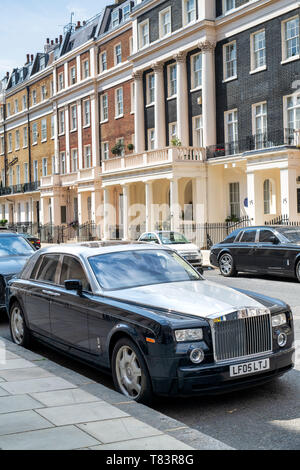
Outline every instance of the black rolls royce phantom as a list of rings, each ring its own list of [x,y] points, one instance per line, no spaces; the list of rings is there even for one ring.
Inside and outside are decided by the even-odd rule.
[[[138,244],[120,245],[94,242],[76,245],[55,246],[40,250],[33,255],[18,278],[10,281],[7,302],[12,339],[15,343],[27,347],[33,337],[61,351],[97,367],[111,370],[116,389],[131,399],[145,403],[150,401],[152,394],[173,395],[185,395],[204,394],[243,388],[263,383],[283,374],[293,367],[293,322],[291,308],[283,302],[253,293],[232,289],[208,281],[177,253],[161,246]]]
[[[210,261],[213,266],[219,267],[221,274],[226,277],[236,276],[240,272],[245,272],[261,274],[272,274],[280,276],[295,277],[300,283],[300,226],[284,226],[280,227],[264,226],[259,227],[249,227],[236,230],[229,235],[225,240],[220,243],[213,246],[211,250]]]

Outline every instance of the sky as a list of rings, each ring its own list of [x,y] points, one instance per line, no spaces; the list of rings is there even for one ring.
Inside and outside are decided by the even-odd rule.
[[[26,61],[26,54],[34,54],[38,52],[43,52],[46,38],[54,39],[63,33],[63,27],[70,22],[71,12],[74,12],[73,22],[86,20],[94,16],[102,10],[106,5],[114,3],[114,0],[47,0],[0,0],[0,78],[2,78],[6,73],[14,68],[23,66]]]

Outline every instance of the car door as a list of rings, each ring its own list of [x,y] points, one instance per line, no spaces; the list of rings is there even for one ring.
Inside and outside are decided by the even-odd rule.
[[[257,245],[257,229],[245,229],[241,236],[238,238],[238,242],[236,242],[234,248],[233,247],[234,261],[237,269],[239,269],[242,271],[254,271],[257,269],[255,257],[255,253]]]
[[[88,355],[89,351],[89,338],[88,331],[87,308],[89,301],[87,293],[91,291],[88,280],[81,263],[76,257],[68,255],[64,255],[61,261],[61,270],[58,277],[58,283],[55,287],[55,295],[53,295],[50,307],[50,320],[53,339],[61,349]],[[63,283],[67,280],[81,280],[83,288],[83,295],[81,296],[75,291],[67,291]]]
[[[59,267],[59,262],[60,256],[53,254],[46,254],[39,258],[34,268],[30,277],[31,279],[26,286],[26,290],[25,301],[27,318],[29,323],[29,328],[34,332],[47,337],[51,336],[50,315],[50,304],[55,292],[53,288],[55,284]]]
[[[281,243],[280,239],[276,235],[271,229],[259,229],[259,242],[257,247],[256,256],[258,265],[260,270],[266,272],[278,272],[287,271],[291,268],[288,263],[287,250]]]

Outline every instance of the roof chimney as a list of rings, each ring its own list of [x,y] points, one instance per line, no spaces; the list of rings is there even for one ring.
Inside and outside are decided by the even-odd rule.
[[[34,60],[34,55],[32,53],[31,58],[31,62],[35,61]]]
[[[29,64],[30,60],[30,54],[27,54],[26,57],[26,61],[25,65]]]
[[[59,37],[59,43],[62,43],[63,37],[61,34]]]
[[[55,44],[58,44],[58,38],[55,38]]]
[[[47,38],[46,42],[49,46],[50,42],[50,40],[51,39]]]
[[[78,20],[75,30],[77,30],[81,28],[81,22],[79,21]]]

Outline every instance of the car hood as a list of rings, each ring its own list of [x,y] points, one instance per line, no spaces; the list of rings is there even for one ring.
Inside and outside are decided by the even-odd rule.
[[[228,287],[220,285],[210,281],[202,280],[204,281],[187,281],[153,285],[121,290],[107,293],[108,296],[124,301],[135,302],[147,307],[160,308],[205,318],[212,316],[219,313],[222,315],[232,312],[241,307],[248,307],[265,308],[264,304],[259,302],[252,297]]]
[[[3,276],[9,275],[16,274],[20,273],[28,259],[32,256],[30,255],[20,255],[16,256],[2,257],[0,259],[0,275],[5,275]]]

